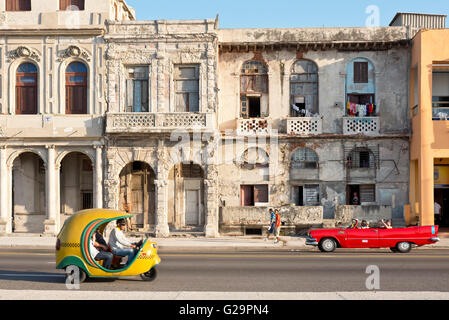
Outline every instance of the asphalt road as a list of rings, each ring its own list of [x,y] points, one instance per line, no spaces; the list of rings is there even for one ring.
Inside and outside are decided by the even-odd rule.
[[[330,292],[367,291],[366,282],[371,275],[367,273],[367,266],[376,266],[380,272],[380,291],[432,291],[449,292],[449,249],[427,249],[415,250],[408,254],[394,254],[387,250],[351,250],[341,249],[335,253],[325,254],[315,251],[267,252],[194,253],[178,252],[160,252],[162,262],[158,269],[158,278],[153,282],[144,282],[138,277],[101,280],[90,279],[81,285],[82,291],[148,291],[155,292],[180,291],[249,292]],[[66,290],[64,272],[55,269],[54,253],[49,250],[23,249],[0,249],[0,290]]]

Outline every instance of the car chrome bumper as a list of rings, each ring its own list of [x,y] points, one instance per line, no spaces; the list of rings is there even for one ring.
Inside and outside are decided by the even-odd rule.
[[[439,242],[440,240],[440,238],[436,237],[434,237],[430,239],[431,241],[435,242]]]
[[[305,244],[308,245],[314,246],[318,246],[318,244],[317,240],[313,238],[307,237],[306,240]]]

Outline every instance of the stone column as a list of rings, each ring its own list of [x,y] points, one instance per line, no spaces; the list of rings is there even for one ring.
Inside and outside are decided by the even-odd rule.
[[[9,191],[7,190],[8,184],[8,178],[10,169],[7,166],[7,151],[5,146],[1,146],[0,149],[0,235],[4,235],[11,232],[11,218],[9,212],[9,206],[8,208],[9,203],[8,199]]]
[[[204,180],[205,193],[206,205],[206,222],[204,231],[207,238],[211,238],[219,236],[218,205],[217,186],[217,182],[214,180]]]
[[[96,150],[95,165],[94,189],[95,191],[95,200],[94,207],[102,209],[103,207],[103,164],[102,153],[103,147],[101,146],[95,146],[94,149]]]
[[[57,194],[56,185],[56,177],[55,154],[55,146],[53,145],[51,146],[46,146],[48,153],[46,171],[46,188],[47,218],[44,223],[45,227],[44,233],[49,235],[53,235],[57,234],[58,230],[56,215]]]
[[[164,180],[155,180],[155,184],[156,190],[155,189],[156,211],[156,230],[155,228],[156,237],[168,237],[170,233],[168,223],[167,199],[167,194],[168,190],[167,188],[168,182]]]

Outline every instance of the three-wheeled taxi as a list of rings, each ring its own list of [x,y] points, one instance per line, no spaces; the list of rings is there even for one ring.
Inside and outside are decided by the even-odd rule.
[[[60,232],[57,237],[56,248],[56,268],[66,270],[67,277],[75,272],[79,274],[79,282],[82,283],[87,277],[96,278],[114,278],[140,275],[143,280],[150,281],[155,280],[157,273],[155,267],[162,261],[157,253],[157,244],[148,240],[143,241],[140,247],[132,262],[128,264],[128,267],[119,269],[107,269],[102,266],[102,261],[97,261],[91,256],[90,249],[90,240],[93,235],[98,229],[101,233],[109,222],[132,217],[133,216],[123,212],[103,209],[92,209],[78,212],[66,220]]]

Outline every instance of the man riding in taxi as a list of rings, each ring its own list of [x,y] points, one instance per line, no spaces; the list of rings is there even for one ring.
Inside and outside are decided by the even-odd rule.
[[[126,221],[123,219],[119,219],[117,222],[117,227],[113,229],[110,235],[109,240],[109,245],[111,249],[113,254],[117,256],[127,256],[128,258],[126,265],[123,267],[127,267],[132,261],[135,255],[137,250],[137,246],[128,240],[124,234],[126,227]]]

